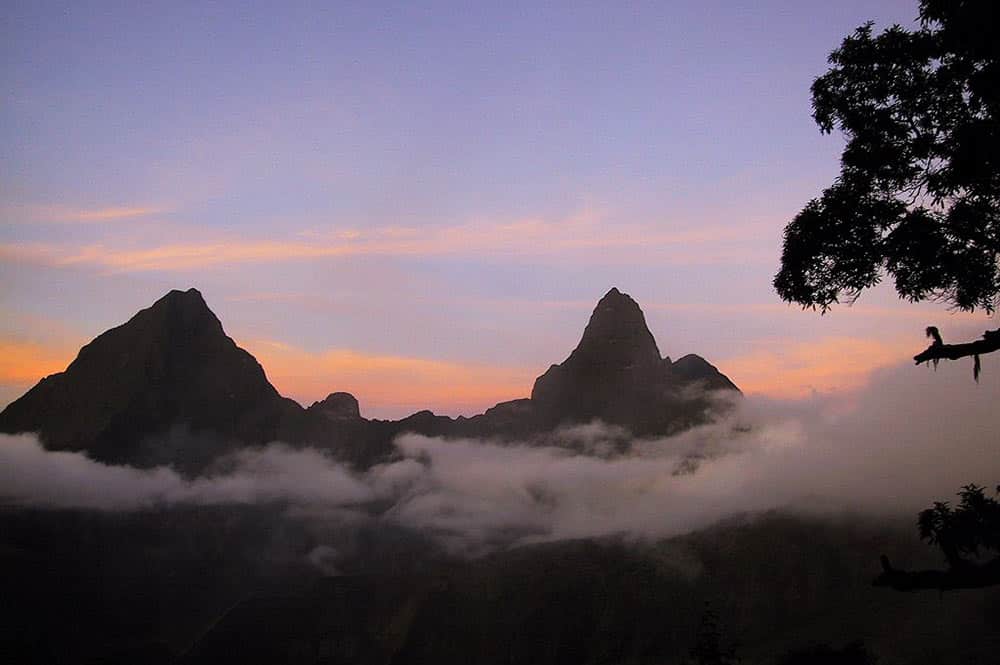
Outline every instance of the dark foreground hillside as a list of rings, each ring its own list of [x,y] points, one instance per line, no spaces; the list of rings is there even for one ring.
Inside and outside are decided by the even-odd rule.
[[[325,576],[307,561],[318,536],[303,522],[279,519],[280,508],[172,510],[126,516],[7,510],[1,519],[6,543],[0,558],[6,580],[2,609],[5,662],[44,663],[661,663],[682,662],[692,647],[706,604],[718,614],[723,641],[733,644],[745,663],[769,663],[791,649],[821,642],[837,647],[860,639],[884,663],[993,663],[1000,643],[1000,589],[903,594],[870,586],[880,551],[906,566],[934,566],[934,551],[917,542],[910,524],[881,525],[772,515],[732,520],[700,532],[651,544],[626,544],[616,539],[553,543],[519,548],[471,561],[449,560],[413,533],[359,529],[339,546],[352,551],[342,562],[342,575]]]

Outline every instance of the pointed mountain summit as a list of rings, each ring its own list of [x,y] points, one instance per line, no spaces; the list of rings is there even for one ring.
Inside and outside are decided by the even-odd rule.
[[[564,364],[595,364],[608,367],[647,367],[660,364],[661,358],[655,340],[647,326],[644,315],[639,306],[629,295],[621,293],[617,288],[611,288],[597,304],[584,331],[581,341]]]
[[[166,446],[179,427],[186,433],[211,432],[211,442],[202,441],[200,451],[186,451],[186,456],[212,456],[219,446],[227,447],[230,440],[259,443],[277,438],[283,420],[301,410],[297,404],[280,396],[269,382],[257,361],[225,334],[222,325],[196,289],[173,290],[123,324],[104,333],[82,348],[67,370],[45,378],[0,414],[0,432],[37,431],[45,445],[52,449],[85,450],[97,460],[145,465],[178,461],[157,453],[155,448]],[[160,439],[159,443],[150,443],[151,437]]]
[[[734,384],[714,367],[698,356],[688,355],[676,364],[662,357],[639,306],[630,296],[613,287],[596,305],[579,344],[562,364],[551,366],[534,384],[531,400],[542,422],[552,426],[561,422],[597,419],[628,426],[637,433],[665,433],[702,421],[710,404],[708,390],[737,390]]]

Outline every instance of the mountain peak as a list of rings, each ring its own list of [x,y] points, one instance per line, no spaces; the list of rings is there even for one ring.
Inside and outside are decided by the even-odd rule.
[[[148,308],[151,310],[170,308],[176,308],[185,309],[191,311],[206,311],[211,312],[201,292],[194,288],[191,288],[185,291],[173,289],[157,300]]]
[[[46,445],[55,449],[86,450],[96,460],[144,465],[175,461],[156,456],[160,453],[142,443],[150,436],[168,442],[170,429],[178,425],[194,432],[205,431],[217,434],[222,446],[234,441],[258,443],[277,438],[277,428],[291,408],[267,380],[259,363],[225,334],[221,323],[197,290],[172,290],[123,324],[104,332],[85,346],[66,370],[43,380],[0,414],[0,432],[38,431]]]
[[[227,339],[220,321],[208,306],[201,293],[197,289],[191,288],[185,291],[174,289],[155,301],[152,305],[136,314],[127,324],[147,330],[147,334],[156,336],[163,335],[188,337],[193,334],[206,335],[220,339]]]
[[[207,307],[201,292],[195,288],[190,288],[185,291],[177,289],[173,289],[158,300],[154,304],[162,302],[184,302],[194,304],[199,304]]]
[[[561,365],[554,365],[535,381],[531,398],[551,413],[597,416],[602,415],[604,406],[637,385],[648,385],[659,373],[663,363],[657,346],[638,304],[627,294],[613,287],[600,300],[595,307],[578,345]]]
[[[627,294],[612,287],[597,303],[578,345],[562,364],[550,367],[534,384],[531,399],[542,422],[553,424],[574,420],[578,422],[598,418],[608,422],[625,425],[640,433],[663,432],[704,421],[710,405],[704,390],[736,387],[711,365],[697,356],[688,356],[674,368],[670,360],[662,358],[639,305]],[[684,390],[690,387],[700,389],[689,393]]]
[[[627,366],[660,364],[661,357],[654,338],[647,326],[643,312],[637,303],[628,295],[613,287],[598,302],[593,312],[579,344],[572,354],[584,357],[601,357],[603,363],[621,364]]]

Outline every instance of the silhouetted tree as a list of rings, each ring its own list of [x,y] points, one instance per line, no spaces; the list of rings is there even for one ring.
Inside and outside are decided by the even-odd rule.
[[[831,69],[812,83],[813,117],[824,134],[839,129],[846,137],[839,178],[816,199],[810,201],[785,228],[781,269],[773,282],[782,299],[824,311],[842,299],[852,300],[890,274],[900,297],[912,301],[936,299],[963,310],[995,310],[1000,302],[1000,78],[999,4],[994,0],[920,0],[920,29],[910,31],[896,25],[875,36],[871,23],[858,28],[830,56]],[[970,344],[945,345],[937,334],[933,345],[915,357],[916,363],[973,356],[1000,349],[999,329]]]
[[[735,650],[731,645],[723,648],[723,640],[719,624],[719,618],[715,611],[707,604],[703,613],[697,630],[695,644],[690,653],[691,658],[690,662],[696,665],[736,665],[739,661],[735,654]]]
[[[778,659],[775,665],[873,665],[877,664],[877,658],[868,652],[864,645],[860,642],[854,642],[841,649],[837,649],[825,644],[820,644],[791,651]]]
[[[1000,502],[985,494],[984,488],[967,484],[958,494],[961,503],[954,508],[947,502],[935,502],[933,507],[919,513],[918,524],[921,539],[940,548],[948,565],[947,570],[903,571],[894,569],[886,556],[881,557],[883,572],[872,582],[877,586],[888,586],[897,590],[977,588],[1000,584]],[[995,555],[984,562],[980,561],[992,551]],[[1000,485],[996,490],[1000,496]]]

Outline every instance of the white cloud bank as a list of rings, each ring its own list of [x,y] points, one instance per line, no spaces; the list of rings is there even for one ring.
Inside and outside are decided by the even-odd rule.
[[[809,511],[855,510],[879,514],[911,514],[971,482],[993,487],[1000,479],[1000,368],[992,359],[986,360],[981,384],[973,383],[968,363],[944,363],[937,372],[905,365],[878,373],[867,388],[845,397],[798,402],[747,400],[725,421],[662,439],[629,440],[621,429],[592,424],[561,432],[572,448],[505,445],[480,440],[446,440],[410,434],[397,438],[400,459],[358,474],[314,449],[296,450],[279,444],[242,452],[230,460],[225,473],[186,480],[168,467],[145,470],[100,464],[77,453],[44,451],[33,436],[0,436],[0,496],[5,503],[121,511],[176,504],[241,504],[280,501],[309,508],[303,513],[379,520],[426,532],[456,551],[477,552],[504,544],[623,533],[636,537],[662,537],[695,529],[733,513],[781,508]]]

